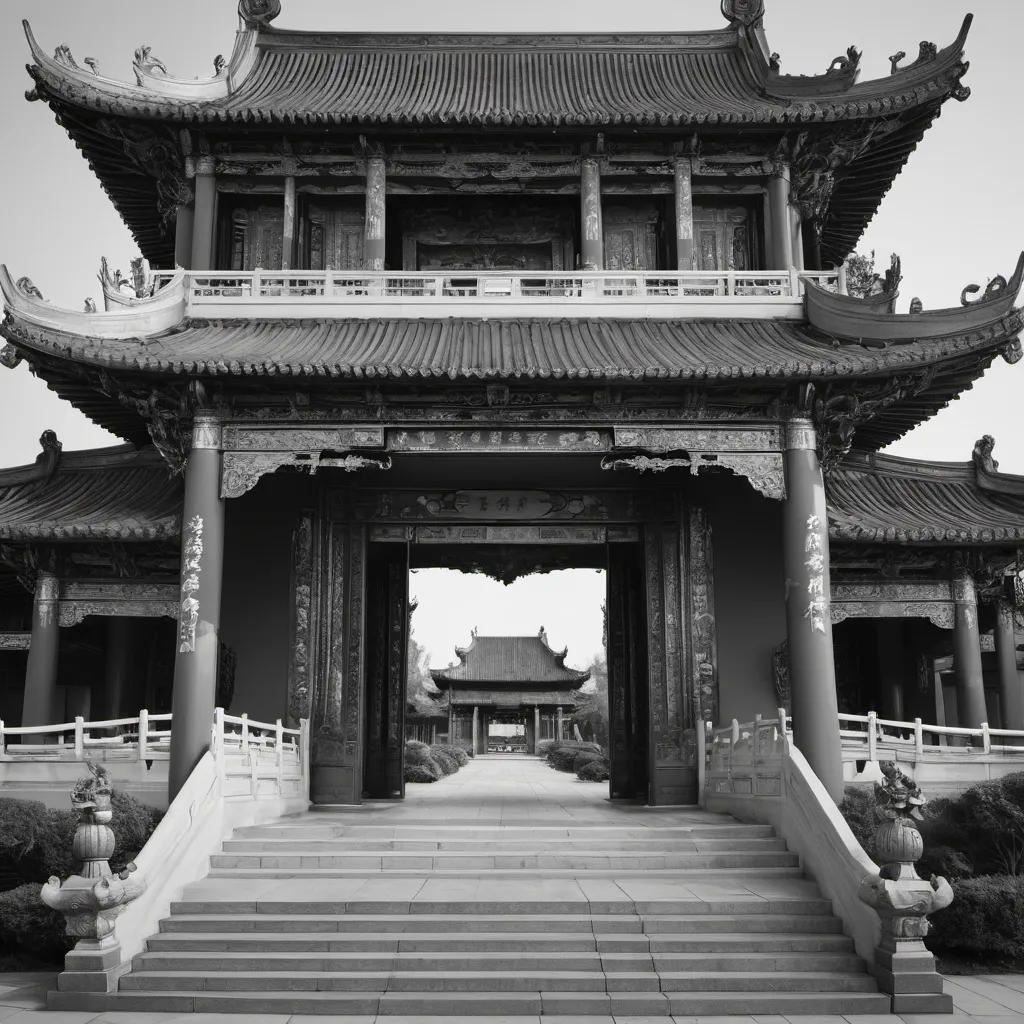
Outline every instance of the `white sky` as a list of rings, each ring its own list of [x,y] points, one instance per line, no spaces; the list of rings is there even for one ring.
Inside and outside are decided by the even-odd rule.
[[[904,258],[903,302],[920,295],[926,308],[957,304],[962,286],[1011,272],[1024,240],[1024,192],[1019,183],[1024,151],[1017,106],[1023,85],[1019,44],[1024,31],[1024,5],[1006,0],[855,0],[842,4],[817,0],[767,0],[766,32],[787,73],[819,73],[852,43],[863,49],[862,77],[887,76],[889,55],[903,49],[914,58],[919,39],[952,42],[968,9],[977,15],[968,43],[970,100],[948,103],[884,201],[859,248],[876,250],[881,267],[895,250]],[[136,247],[85,162],[43,103],[25,103],[27,47],[17,19],[27,17],[44,48],[67,42],[81,65],[86,55],[98,58],[103,73],[130,80],[134,48],[149,43],[174,77],[208,76],[216,53],[230,54],[237,22],[235,0],[183,0],[162,4],[115,4],[67,0],[5,0],[0,9],[0,197],[0,258],[17,278],[27,274],[53,303],[80,309],[86,296],[101,297],[95,277],[101,255],[126,272]],[[381,0],[369,5],[331,0],[283,0],[284,12],[274,24],[286,28],[413,31],[669,31],[723,27],[718,0],[524,0],[504,6],[479,0]],[[972,391],[891,449],[897,455],[967,461],[974,441],[986,432],[995,435],[1001,470],[1024,474],[1024,452],[1017,414],[1024,362],[1012,368],[999,359]],[[68,450],[116,443],[114,439],[58,400],[22,366],[13,371],[0,370],[0,467],[33,460],[43,429],[54,428]],[[493,632],[535,632],[543,623],[556,644],[569,644],[571,662],[594,651],[600,640],[599,586],[593,581],[557,584],[553,575],[494,589],[506,599],[522,591],[522,604],[510,603]],[[461,588],[431,587],[423,572],[413,586],[423,602],[419,617],[436,601],[462,634],[427,634],[426,618],[418,619],[417,636],[442,664],[475,624],[485,633],[497,601],[471,580]],[[570,623],[585,620],[591,625],[577,633]]]

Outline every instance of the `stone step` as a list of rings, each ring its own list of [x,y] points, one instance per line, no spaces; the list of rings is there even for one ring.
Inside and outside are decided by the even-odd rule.
[[[693,935],[661,935],[627,934],[606,935],[531,933],[354,933],[347,935],[284,933],[268,937],[262,934],[161,932],[147,939],[149,951],[205,952],[223,954],[220,958],[209,957],[210,970],[232,968],[211,966],[221,960],[227,963],[240,956],[255,957],[272,954],[325,954],[351,952],[484,952],[535,953],[552,951],[573,952],[586,951],[660,953],[679,952],[802,952],[845,951],[853,948],[852,938],[839,933],[773,934],[751,933],[746,934],[708,933]]]
[[[819,1015],[889,1014],[889,996],[866,992],[834,993],[791,993],[773,992],[739,993],[698,991],[681,993],[628,992],[602,993],[551,992],[531,993],[495,992],[465,993],[396,992],[390,993],[280,992],[146,992],[120,991],[115,993],[61,992],[50,1008],[84,1011],[248,1013],[370,1016],[375,1015],[405,1015],[414,1017],[493,1016],[496,1007],[501,1006],[501,1016],[581,1015],[662,1017],[708,1015]]]
[[[652,867],[621,868],[597,867],[588,869],[568,867],[526,868],[471,868],[466,866],[456,869],[433,868],[429,870],[410,868],[304,868],[300,867],[286,868],[211,868],[207,877],[236,878],[365,878],[369,877],[424,878],[427,874],[434,878],[467,878],[467,870],[474,878],[487,879],[508,877],[525,878],[578,878],[582,871],[590,878],[632,878],[637,877],[686,880],[753,877],[772,877],[803,878],[803,873],[799,866],[775,866],[764,865],[755,867],[740,866],[724,868],[697,867],[668,869]]]
[[[233,831],[234,840],[272,839],[286,839],[290,841],[344,839],[373,840],[480,840],[484,841],[525,839],[542,840],[554,838],[585,841],[596,837],[605,841],[640,839],[672,839],[682,841],[699,839],[734,838],[743,839],[776,838],[773,826],[740,823],[699,826],[662,826],[630,827],[601,823],[589,826],[573,825],[537,825],[479,824],[453,825],[422,824],[418,826],[406,824],[400,825],[278,825],[243,826]]]
[[[277,838],[234,839],[223,842],[223,854],[301,855],[306,856],[344,853],[351,851],[362,854],[376,852],[493,854],[499,849],[507,855],[574,852],[598,853],[605,852],[629,857],[636,851],[643,853],[671,852],[676,853],[694,853],[786,851],[785,840],[770,837],[756,838],[680,839],[639,836],[623,839],[558,837],[533,839],[515,839],[506,846],[495,838],[471,840],[447,839],[352,839],[347,837],[318,839],[282,836]]]
[[[808,915],[755,913],[675,915],[490,915],[486,917],[464,914],[347,915],[275,914],[229,915],[211,913],[174,916],[160,921],[160,932],[275,933],[313,932],[320,933],[384,932],[528,932],[597,934],[610,933],[790,932],[796,931],[841,932],[842,922],[829,914]]]
[[[205,972],[153,971],[141,969],[123,978],[122,991],[253,991],[274,992],[297,991],[379,992],[544,992],[548,991],[591,992],[669,991],[794,992],[877,992],[875,980],[868,975],[837,972],[768,973],[750,972],[671,973],[546,970],[499,971],[475,970],[357,972],[293,971],[282,972],[262,971]]]

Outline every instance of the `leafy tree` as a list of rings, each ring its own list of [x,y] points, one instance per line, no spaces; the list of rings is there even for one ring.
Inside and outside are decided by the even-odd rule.
[[[870,255],[856,253],[847,258],[845,263],[847,279],[847,293],[851,296],[862,298],[866,297],[872,293],[877,277],[875,270],[875,250],[871,250]]]
[[[608,690],[607,664],[606,656],[602,654],[593,660],[590,666],[591,678],[585,690],[581,691],[576,711],[571,717],[571,721],[578,726],[584,739],[598,743],[607,751],[609,736]]]
[[[416,640],[412,625],[412,616],[418,605],[414,598],[409,604],[409,631],[407,641],[407,663],[406,696],[407,703],[413,705],[420,712],[426,714],[437,714],[439,706],[431,697],[438,692],[430,676],[428,668],[429,652]]]

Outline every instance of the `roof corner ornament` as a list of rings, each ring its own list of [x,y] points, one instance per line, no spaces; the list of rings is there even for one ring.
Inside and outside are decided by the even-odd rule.
[[[264,28],[281,13],[281,0],[239,0],[238,11],[240,19],[251,27]]]
[[[84,312],[88,314],[93,314],[97,313],[97,307],[94,299],[90,297],[86,297],[84,304]]]
[[[906,51],[901,50],[894,54],[889,56],[890,66],[890,75],[895,74],[900,70],[898,66],[900,62],[906,57]]]
[[[826,77],[849,79],[852,81],[856,76],[859,69],[862,52],[856,46],[850,45],[844,55],[840,55],[834,58],[826,72]]]
[[[22,361],[22,357],[13,344],[7,343],[0,351],[0,365],[8,369],[15,369]]]
[[[1013,365],[1020,361],[1024,355],[1021,342],[1019,338],[1014,338],[1003,346],[1000,351],[1001,355],[1008,364]]]
[[[1001,275],[997,275],[988,282],[982,295],[974,299],[969,299],[968,295],[975,295],[982,290],[978,284],[970,284],[963,289],[960,300],[962,306],[967,306],[975,302],[983,302],[997,298],[1005,291],[1008,285],[1007,280]]]
[[[223,54],[217,54],[213,60],[214,72],[215,78],[223,75],[227,67],[227,63]]]
[[[18,279],[16,283],[16,288],[21,292],[26,295],[41,301],[45,301],[43,296],[39,289],[35,286],[29,277],[25,276]]]
[[[972,459],[976,467],[987,472],[997,472],[999,463],[993,458],[995,440],[993,436],[986,434],[975,443],[972,453]]]
[[[781,71],[781,58],[779,52],[771,52],[769,59],[769,66],[771,70],[777,73]]]
[[[757,27],[763,19],[764,13],[764,0],[721,0],[721,11],[724,17],[735,27],[742,26],[748,28]]]
[[[134,52],[133,68],[137,85],[144,87],[146,78],[155,76],[166,77],[168,73],[166,67],[160,59],[151,54],[151,46],[143,45]]]
[[[93,57],[87,57],[83,59],[85,64],[89,68],[94,76],[99,76],[99,63],[97,59]]]
[[[65,67],[78,70],[79,66],[73,56],[70,47],[66,44],[61,44],[54,49],[54,60],[59,64]]]
[[[37,463],[45,466],[46,479],[50,478],[57,470],[63,447],[55,431],[51,429],[43,430],[39,440],[41,451],[36,458]]]

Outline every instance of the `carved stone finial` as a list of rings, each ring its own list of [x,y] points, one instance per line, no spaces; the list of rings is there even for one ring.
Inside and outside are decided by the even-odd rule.
[[[996,275],[987,284],[982,295],[974,299],[969,299],[968,295],[975,295],[983,289],[978,284],[970,284],[964,288],[961,294],[961,305],[966,306],[974,302],[982,302],[999,297],[1007,287],[1007,280],[1001,275]]]
[[[80,68],[73,57],[70,47],[66,44],[61,44],[55,48],[54,55],[54,60],[58,63],[66,67],[74,69]]]
[[[99,76],[99,63],[97,59],[93,57],[86,57],[84,60],[84,64],[88,67],[95,76]]]
[[[769,58],[769,65],[770,69],[776,72],[779,72],[781,67],[781,59],[779,53],[773,52]]]
[[[54,453],[59,454],[62,450],[63,446],[54,430],[48,429],[43,431],[39,439],[39,443],[42,449],[41,456],[44,457]]]
[[[14,369],[22,362],[22,358],[13,344],[8,343],[0,351],[0,365],[8,369]]]
[[[912,314],[918,314],[923,312],[923,301],[918,297],[913,297],[910,302],[909,312]]]
[[[924,40],[919,43],[919,53],[916,63],[920,63],[929,62],[936,59],[938,50],[936,43]]]
[[[135,73],[137,85],[141,86],[145,85],[145,80],[147,76],[151,77],[155,75],[167,76],[167,68],[160,59],[152,55],[150,46],[144,45],[135,50],[134,54],[133,69]]]
[[[721,0],[721,11],[724,17],[734,26],[755,27],[762,21],[764,14],[764,0]]]
[[[1008,364],[1013,365],[1020,361],[1024,353],[1021,342],[1019,338],[1015,338],[1003,346],[1000,351],[1001,355]]]
[[[906,52],[901,50],[889,57],[891,70],[890,71],[891,74],[895,74],[899,70],[898,65],[906,56]]]
[[[224,57],[221,53],[215,56],[213,63],[215,76],[221,75],[225,70],[227,65]]]
[[[281,0],[239,0],[238,13],[243,22],[254,27],[265,27],[281,13]]]
[[[23,293],[37,299],[45,301],[42,294],[27,275],[18,279],[16,283],[16,288]]]
[[[833,59],[827,71],[828,74],[838,74],[851,75],[858,70],[862,54],[856,47],[851,45],[847,50],[845,55],[840,55]]]
[[[97,307],[93,298],[87,297],[84,303],[84,312],[88,314],[95,314],[97,311]]]
[[[998,463],[993,457],[995,441],[994,436],[986,434],[975,443],[972,453],[972,459],[977,467],[989,472],[994,472],[998,470]]]

